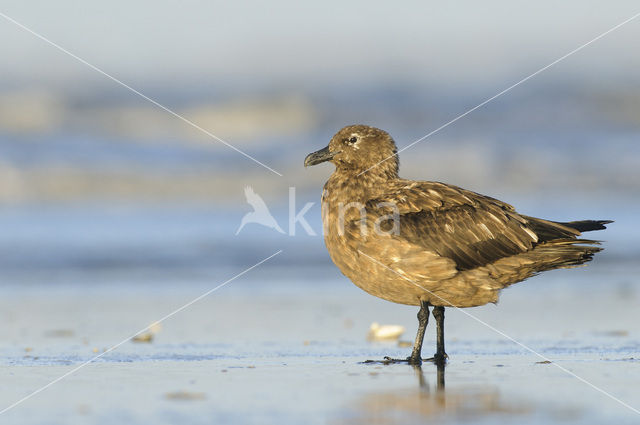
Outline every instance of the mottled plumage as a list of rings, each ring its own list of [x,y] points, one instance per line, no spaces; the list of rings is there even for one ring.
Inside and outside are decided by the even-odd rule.
[[[340,270],[358,286],[372,295],[401,304],[444,307],[471,307],[497,301],[500,289],[546,270],[576,266],[591,260],[594,253],[601,250],[596,241],[578,238],[582,231],[603,229],[607,221],[584,221],[561,223],[521,215],[510,205],[496,199],[444,183],[406,180],[398,177],[398,161],[394,140],[385,131],[362,125],[344,127],[331,140],[328,147],[307,156],[305,166],[330,160],[337,168],[324,186],[322,201],[325,241],[331,257]]]

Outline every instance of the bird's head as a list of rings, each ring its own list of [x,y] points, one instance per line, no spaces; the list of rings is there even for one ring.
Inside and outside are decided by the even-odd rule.
[[[328,146],[307,156],[304,163],[306,167],[328,161],[335,165],[337,170],[354,172],[359,174],[364,172],[378,175],[397,176],[398,170],[398,160],[395,142],[388,133],[380,129],[363,125],[352,125],[343,128],[333,136]]]

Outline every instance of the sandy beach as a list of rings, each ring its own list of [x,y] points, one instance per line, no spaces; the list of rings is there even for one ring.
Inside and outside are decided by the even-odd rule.
[[[337,274],[327,281],[322,273],[309,272],[309,279],[287,278],[286,268],[274,263],[264,279],[256,269],[164,321],[149,343],[128,342],[4,413],[3,424],[72,424],[337,423],[422,423],[429,420],[451,423],[637,423],[638,415],[611,397],[638,409],[640,398],[636,385],[640,376],[640,335],[636,325],[640,320],[635,264],[594,264],[587,268],[552,272],[506,290],[499,305],[464,310],[553,361],[549,363],[459,311],[447,311],[449,365],[445,369],[443,387],[434,364],[425,363],[420,370],[404,365],[361,364],[363,360],[407,356],[409,348],[399,348],[397,342],[368,342],[365,337],[371,322],[403,325],[408,329],[400,340],[411,341],[415,328],[415,308],[391,304],[365,294]],[[123,276],[87,285],[82,275],[50,277],[70,282],[53,285],[34,282],[7,285],[0,306],[3,324],[0,334],[0,371],[3,383],[0,394],[4,409],[233,276],[231,268],[211,278],[130,284]],[[430,328],[425,341],[425,354],[434,349],[434,334]],[[555,365],[569,370],[590,384],[583,382]]]

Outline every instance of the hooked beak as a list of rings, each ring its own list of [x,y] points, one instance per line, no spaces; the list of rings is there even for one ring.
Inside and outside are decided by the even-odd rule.
[[[310,154],[305,158],[304,165],[305,167],[310,166],[317,165],[317,164],[331,160],[334,156],[341,152],[339,151],[335,152],[331,152],[328,145],[327,147],[317,151]]]

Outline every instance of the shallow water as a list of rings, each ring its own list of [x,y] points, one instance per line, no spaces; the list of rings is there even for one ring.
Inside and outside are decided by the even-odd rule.
[[[164,321],[151,344],[127,342],[2,415],[3,423],[29,424],[192,423],[420,423],[430,420],[448,423],[638,423],[639,415],[558,367],[564,368],[636,409],[640,408],[640,329],[638,264],[595,262],[588,267],[551,272],[505,290],[499,305],[464,310],[545,357],[535,355],[462,312],[447,309],[446,336],[450,361],[444,373],[444,388],[434,364],[425,363],[420,371],[405,365],[364,365],[362,360],[407,356],[409,348],[399,348],[395,342],[367,342],[366,333],[371,322],[403,325],[408,329],[402,340],[413,340],[416,308],[390,304],[363,293],[335,271],[300,270],[291,277],[287,260],[276,257],[267,274],[256,269]],[[0,399],[3,409],[240,272],[226,270],[176,280],[128,279],[120,274],[89,282],[95,271],[65,275],[55,285],[45,280],[6,284],[0,307],[3,326],[0,332]],[[434,348],[434,334],[429,327],[423,355],[428,356]],[[538,363],[550,358],[551,364]]]

